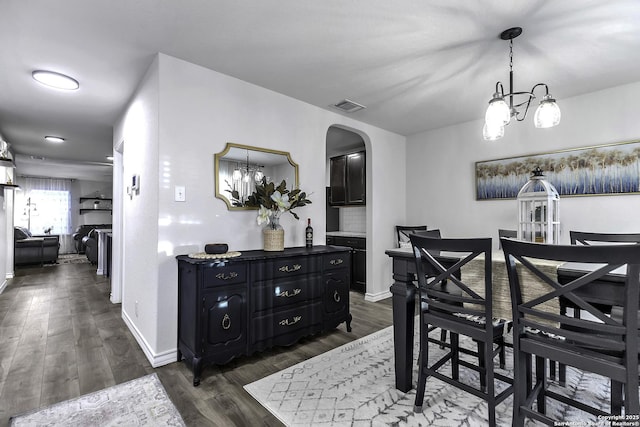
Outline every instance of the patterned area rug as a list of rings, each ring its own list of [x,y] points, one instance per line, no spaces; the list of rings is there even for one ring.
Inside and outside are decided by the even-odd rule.
[[[486,402],[434,378],[428,378],[422,415],[413,413],[415,390],[405,393],[395,389],[395,383],[392,328],[390,327],[373,334],[335,349],[245,386],[246,390],[281,421],[288,426],[473,426],[484,426],[488,424]],[[567,372],[567,387],[554,387],[554,391],[571,396],[579,388],[582,401],[605,410],[609,407],[609,381],[601,377],[581,372],[568,367]],[[587,425],[597,425],[597,418],[568,407],[550,402],[547,406],[547,414],[556,420],[583,422]],[[513,398],[509,397],[495,409],[499,426],[511,426]],[[477,387],[479,374],[461,367],[462,380]],[[496,367],[496,371],[512,377],[512,352],[508,347],[506,371]],[[432,362],[444,352],[436,346],[430,346]],[[474,348],[472,340],[460,341],[465,347]],[[417,380],[417,366],[414,359],[414,385]],[[503,390],[506,385],[496,380],[496,387]],[[536,421],[527,420],[530,426],[539,425]],[[440,331],[436,330],[431,333],[438,338]],[[414,357],[418,355],[417,340]]]
[[[156,374],[149,375],[73,399],[55,404],[51,406],[11,418],[9,426],[75,426],[79,427],[94,426],[185,426],[184,421],[171,401]]]
[[[76,254],[72,253],[70,254],[63,254],[59,255],[58,260],[58,264],[89,264],[90,262],[85,254]]]

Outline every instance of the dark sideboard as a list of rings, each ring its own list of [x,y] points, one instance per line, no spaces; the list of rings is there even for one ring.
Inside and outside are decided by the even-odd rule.
[[[351,283],[351,249],[346,247],[328,246],[316,246],[312,248],[287,248],[282,252],[265,252],[261,250],[243,251],[240,256],[223,260],[198,259],[183,255],[177,256],[178,264],[178,362],[184,358],[191,366],[194,386],[199,385],[203,364],[224,364],[239,356],[248,355],[277,345],[284,346],[292,345],[303,337],[334,329],[342,322],[346,322],[347,331],[351,331],[351,316],[349,308],[349,291]]]

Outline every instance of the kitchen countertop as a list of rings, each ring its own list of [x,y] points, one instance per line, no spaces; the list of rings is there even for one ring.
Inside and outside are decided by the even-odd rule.
[[[333,231],[329,232],[326,232],[326,236],[341,237],[351,237],[362,238],[366,238],[366,233],[362,232],[339,231],[338,231]]]

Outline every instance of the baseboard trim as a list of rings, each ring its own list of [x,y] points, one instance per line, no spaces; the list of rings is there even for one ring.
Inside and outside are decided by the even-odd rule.
[[[177,348],[169,350],[159,353],[155,353],[151,347],[142,335],[126,312],[122,309],[122,318],[129,329],[140,346],[142,350],[152,366],[155,368],[169,364],[177,361]]]
[[[365,301],[373,302],[377,302],[383,300],[392,296],[391,292],[389,291],[385,291],[383,292],[376,293],[374,294],[370,293],[366,293],[365,296]]]

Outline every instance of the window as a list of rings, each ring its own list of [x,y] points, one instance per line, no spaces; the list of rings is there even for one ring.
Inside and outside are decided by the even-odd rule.
[[[48,233],[62,235],[71,233],[70,214],[70,195],[69,191],[57,190],[31,190],[26,200],[23,199],[21,204],[17,204],[15,212],[19,218],[13,218],[17,224],[27,228],[34,234],[43,234]]]
[[[50,234],[59,235],[61,244],[60,253],[67,253],[73,251],[71,235],[71,181],[63,179],[29,178],[24,178],[24,183],[20,186],[25,190],[15,192],[14,215],[14,224],[26,228],[34,235]]]

